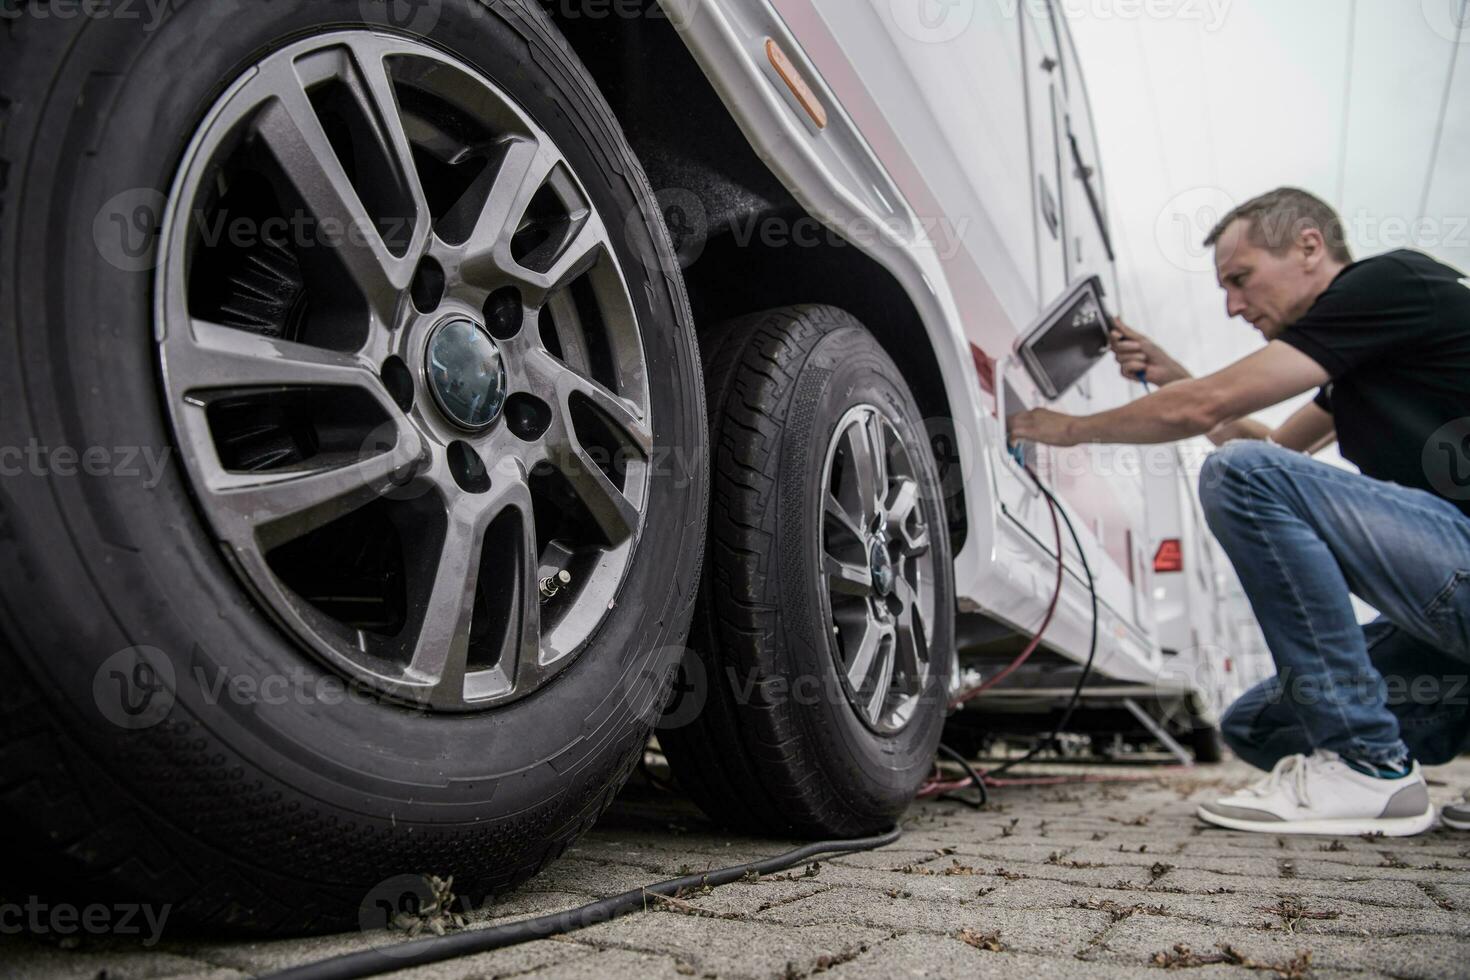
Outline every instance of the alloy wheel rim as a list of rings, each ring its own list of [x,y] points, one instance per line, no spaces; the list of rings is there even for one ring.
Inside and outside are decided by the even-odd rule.
[[[891,420],[877,407],[865,403],[849,409],[835,427],[826,455],[822,478],[821,583],[822,611],[831,635],[833,659],[849,706],[864,724],[878,734],[891,735],[903,730],[914,716],[931,671],[929,638],[936,611],[934,559],[914,462]]]
[[[275,51],[245,73],[214,105],[187,151],[164,213],[155,323],[163,392],[196,500],[236,573],[277,623],[330,667],[381,695],[444,711],[474,711],[530,695],[576,658],[613,607],[644,523],[654,444],[646,362],[637,317],[605,223],[555,142],[504,91],[462,61],[412,39],[361,30],[327,33]],[[233,234],[240,216],[250,234]]]

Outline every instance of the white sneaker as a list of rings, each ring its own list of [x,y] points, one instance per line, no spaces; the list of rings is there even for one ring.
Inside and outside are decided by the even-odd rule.
[[[1467,793],[1462,801],[1457,804],[1447,804],[1441,808],[1441,818],[1444,825],[1457,830],[1470,830],[1470,793]]]
[[[1319,749],[1310,756],[1296,755],[1281,759],[1267,777],[1238,793],[1199,807],[1198,816],[1209,823],[1236,830],[1283,834],[1351,835],[1380,833],[1385,836],[1411,836],[1428,830],[1435,822],[1435,812],[1417,761],[1408,775],[1395,779],[1374,778],[1349,766],[1335,753]]]

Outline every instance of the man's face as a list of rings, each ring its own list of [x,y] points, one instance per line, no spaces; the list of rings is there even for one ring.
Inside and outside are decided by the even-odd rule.
[[[1216,263],[1219,282],[1226,293],[1227,314],[1246,319],[1269,341],[1277,338],[1309,309],[1323,289],[1318,273],[1322,258],[1321,250],[1296,244],[1279,256],[1249,241],[1249,224],[1244,218],[1231,224],[1216,243]]]

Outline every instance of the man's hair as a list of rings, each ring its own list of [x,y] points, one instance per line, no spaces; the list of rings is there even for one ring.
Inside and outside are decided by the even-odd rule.
[[[1254,245],[1279,256],[1291,248],[1304,230],[1314,229],[1321,233],[1329,255],[1336,261],[1347,264],[1352,262],[1352,254],[1346,242],[1342,221],[1333,208],[1312,194],[1296,188],[1280,188],[1245,202],[1228,213],[1211,232],[1204,242],[1206,246],[1215,246],[1228,228],[1235,222],[1242,219],[1248,222],[1247,239]]]

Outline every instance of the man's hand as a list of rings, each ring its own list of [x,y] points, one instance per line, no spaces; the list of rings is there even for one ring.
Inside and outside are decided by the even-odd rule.
[[[1124,377],[1130,380],[1138,380],[1141,373],[1153,386],[1159,387],[1191,377],[1190,373],[1175,361],[1149,338],[1131,328],[1119,318],[1114,318],[1111,335],[1111,346]]]
[[[1079,441],[1074,434],[1076,417],[1044,409],[1037,409],[1019,413],[1011,417],[1008,422],[1009,440],[1012,444],[1022,441],[1027,441],[1050,446],[1068,447],[1077,445]]]

